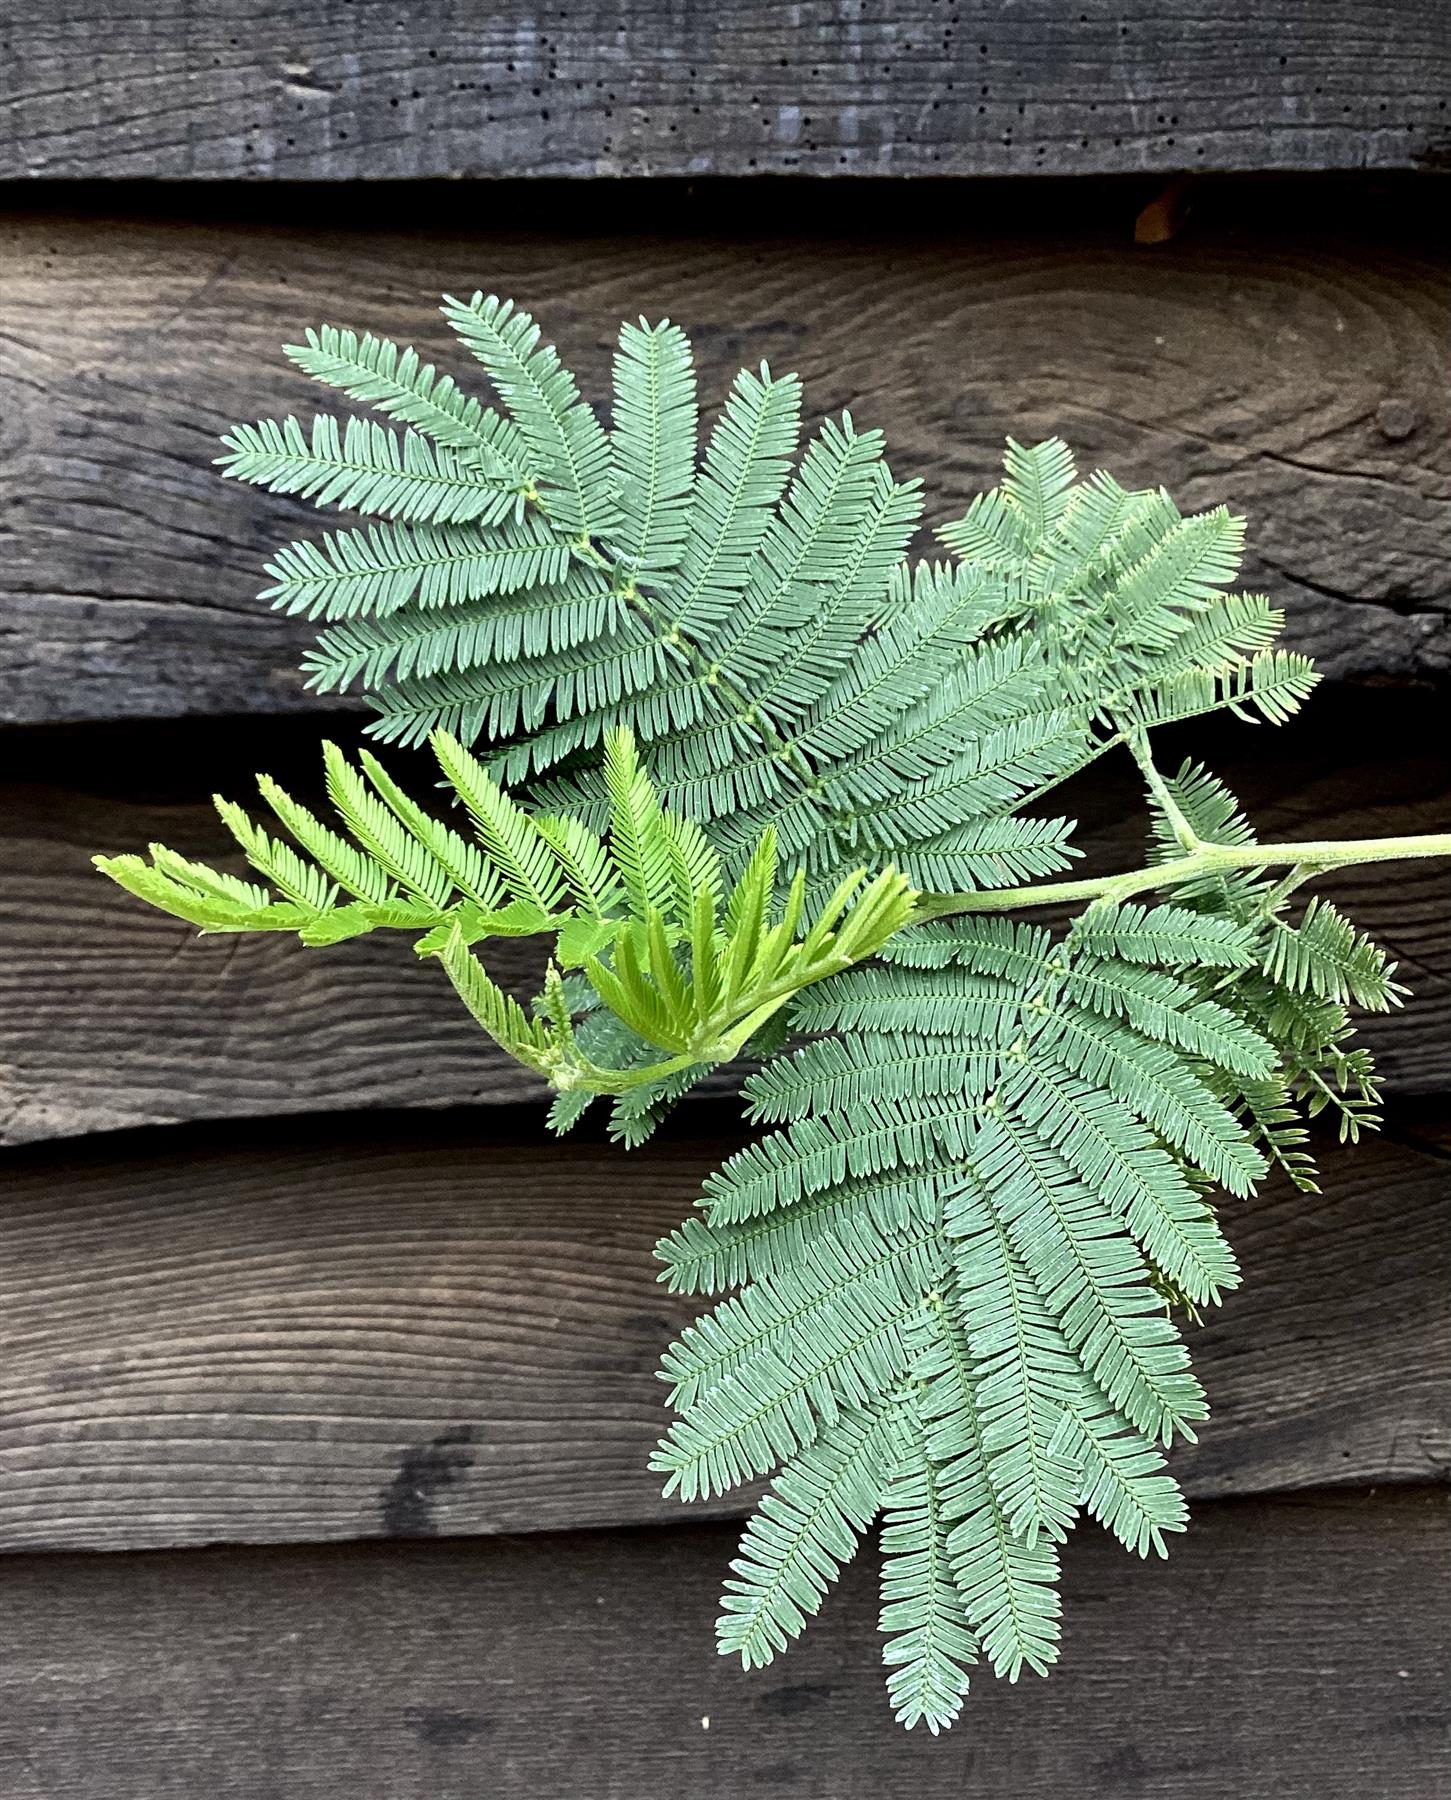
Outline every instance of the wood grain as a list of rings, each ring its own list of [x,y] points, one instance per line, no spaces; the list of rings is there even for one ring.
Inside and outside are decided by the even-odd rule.
[[[10,35],[0,176],[240,180],[787,173],[911,175],[1221,169],[1411,168],[1445,153],[1451,46],[1435,0],[1401,0],[1389,9],[1358,0],[1274,0],[1251,11],[1235,1],[1039,0],[1017,7],[897,0],[762,9],[743,0],[668,6],[663,0],[594,0],[558,9],[514,1],[482,10],[401,0],[358,0],[343,21],[319,0],[264,0],[241,14],[224,0],[164,0],[133,13],[90,0],[54,0]]]
[[[527,1800],[573,1794],[596,1800],[742,1800],[758,1794],[844,1800],[907,1792],[935,1800],[992,1792],[1023,1800],[1226,1800],[1432,1800],[1445,1793],[1448,1572],[1444,1495],[1413,1492],[1206,1506],[1168,1563],[1137,1564],[1097,1532],[1069,1548],[1064,1660],[1047,1681],[1008,1686],[979,1671],[959,1727],[940,1740],[894,1727],[884,1701],[875,1635],[875,1552],[863,1553],[800,1645],[767,1670],[748,1675],[713,1653],[710,1621],[734,1535],[726,1528],[383,1548],[10,1559],[0,1629],[0,1776],[10,1800],[335,1800],[341,1793],[401,1800]]]
[[[404,937],[372,937],[318,952],[281,936],[204,939],[105,882],[89,865],[92,853],[135,851],[158,839],[195,856],[222,855],[227,844],[205,796],[216,790],[244,800],[255,791],[250,772],[265,766],[302,798],[319,798],[318,723],[301,719],[252,733],[228,721],[182,733],[163,725],[13,734],[0,745],[0,1142],[14,1143],[152,1123],[396,1106],[431,1107],[517,1102],[544,1091],[476,1029],[436,968],[418,963]],[[1192,750],[1239,789],[1265,834],[1289,838],[1445,830],[1451,807],[1443,725],[1431,695],[1327,691],[1296,724],[1271,734],[1236,725],[1172,733],[1163,748],[1167,768]],[[1346,871],[1320,884],[1399,957],[1413,994],[1404,1010],[1365,1023],[1395,1095],[1439,1093],[1451,1086],[1451,917],[1444,869],[1425,861],[1376,871]],[[1090,872],[1137,866],[1142,860],[1143,803],[1127,763],[1107,762],[1062,792],[1062,810],[1079,819]],[[537,984],[537,948],[504,945],[489,956],[505,980]],[[419,760],[387,759],[418,793],[433,779]]]
[[[496,288],[535,308],[594,398],[606,396],[612,335],[620,317],[668,313],[693,331],[711,407],[741,362],[800,368],[813,417],[850,405],[859,423],[884,427],[899,471],[927,479],[929,520],[944,521],[997,475],[1003,439],[1063,433],[1087,465],[1106,464],[1131,483],[1165,482],[1187,508],[1230,502],[1249,516],[1247,580],[1288,608],[1288,641],[1315,654],[1330,676],[1435,680],[1451,671],[1451,585],[1442,541],[1451,474],[1444,261],[1421,236],[1378,235],[1372,197],[1333,229],[1286,230],[1296,191],[1257,203],[1238,190],[1183,240],[1146,250],[1131,245],[1132,204],[1106,229],[1100,195],[1085,226],[1018,202],[1015,224],[951,198],[833,209],[788,187],[771,204],[677,197],[653,209],[655,237],[638,233],[639,200],[560,201],[546,237],[517,198],[465,229],[452,209],[413,233],[323,189],[292,203],[303,225],[17,215],[0,230],[6,278],[0,298],[0,476],[10,497],[0,528],[0,718],[11,722],[283,711],[315,706],[295,671],[309,632],[254,600],[276,542],[322,529],[316,513],[215,477],[216,434],[235,420],[326,405],[329,397],[289,369],[278,347],[321,318],[414,339],[466,378],[469,365],[431,311],[438,292]]]
[[[673,1139],[633,1154],[583,1142],[544,1152],[526,1119],[502,1112],[486,1127],[453,1119],[269,1144],[254,1132],[167,1133],[162,1144],[119,1158],[116,1145],[10,1154],[0,1233],[0,1549],[106,1548],[522,1531],[682,1519],[645,1464],[666,1419],[657,1359],[695,1306],[656,1287],[650,1246],[691,1207],[704,1176],[741,1138]],[[1192,1494],[1218,1496],[1334,1483],[1444,1480],[1451,1452],[1446,1418],[1451,1379],[1443,1161],[1390,1141],[1326,1152],[1324,1197],[1310,1202],[1279,1185],[1226,1216],[1247,1281],[1191,1344],[1215,1412],[1199,1446],[1174,1460]],[[738,1495],[713,1510],[740,1511]]]

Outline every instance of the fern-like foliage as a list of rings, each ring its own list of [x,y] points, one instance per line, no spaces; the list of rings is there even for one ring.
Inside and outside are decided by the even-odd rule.
[[[910,920],[916,893],[895,870],[847,875],[823,906],[807,907],[805,873],[798,872],[778,908],[775,834],[767,830],[730,893],[724,894],[721,861],[697,825],[663,810],[628,731],[619,730],[605,744],[604,779],[610,807],[607,840],[574,818],[529,814],[514,802],[455,739],[437,732],[432,743],[442,772],[471,828],[466,836],[422,809],[366,751],[357,769],[333,743],[324,745],[326,784],[341,834],[264,776],[258,787],[289,838],[277,838],[219,795],[217,810],[263,885],[152,844],[149,856],[97,857],[96,866],[129,891],[208,933],[287,930],[313,946],[335,943],[382,928],[414,931],[419,955],[438,957],[468,1009],[495,1042],[562,1092],[616,1095],[616,1134],[636,1141],[645,1120],[640,1091],[730,1060],[797,992],[875,954]],[[493,937],[553,936],[554,954],[532,1016],[490,978],[472,947]],[[603,1008],[608,1024],[580,1042],[576,1013]],[[583,970],[586,999],[568,989],[560,971]]]
[[[1205,922],[1215,921],[1246,933],[1253,947],[1253,964],[1227,988],[1202,968],[1188,973],[1189,984],[1201,995],[1219,989],[1221,1002],[1247,1027],[1276,1045],[1276,1065],[1268,1072],[1241,1071],[1237,1081],[1221,1073],[1216,1086],[1263,1150],[1303,1191],[1318,1191],[1304,1123],[1328,1111],[1337,1119],[1340,1141],[1351,1142],[1379,1124],[1380,1085],[1370,1051],[1350,1045],[1355,1031],[1349,1006],[1382,1013],[1401,1004],[1407,990],[1394,979],[1395,965],[1328,902],[1312,897],[1296,923],[1288,917],[1290,901],[1303,876],[1294,871],[1279,883],[1246,873],[1201,878],[1177,890],[1180,901]],[[1255,835],[1228,789],[1200,766],[1187,762],[1163,784],[1162,796],[1151,796],[1155,858],[1169,861],[1181,850],[1183,829],[1208,842],[1253,845]]]
[[[259,884],[161,851],[102,864],[135,893],[209,930],[292,929],[318,944],[382,926],[416,930],[488,1033],[559,1089],[552,1121],[566,1128],[597,1093],[613,1097],[615,1132],[635,1143],[703,1070],[747,1048],[763,1060],[744,1088],[759,1135],[708,1181],[700,1208],[657,1247],[672,1289],[717,1297],[664,1358],[676,1416],[654,1464],[685,1499],[771,1477],[727,1581],[719,1648],[759,1666],[798,1635],[879,1513],[889,1700],[902,1724],[950,1725],[978,1661],[1011,1680],[1059,1655],[1059,1547],[1085,1514],[1139,1555],[1161,1554],[1187,1517],[1164,1453],[1208,1414],[1180,1328],[1240,1279],[1218,1212],[1277,1165],[1310,1184],[1304,1118],[1334,1107],[1348,1136],[1374,1121],[1375,1078],[1346,1009],[1394,1005],[1399,993],[1384,957],[1327,903],[1292,910],[1311,865],[1259,850],[1231,795],[1196,766],[1161,777],[1149,751],[1156,726],[1218,711],[1281,723],[1315,684],[1308,661],[1274,647],[1281,618],[1264,597],[1233,592],[1243,525],[1224,510],[1184,517],[1166,493],[1078,475],[1064,444],[1009,445],[1003,483],[938,532],[945,557],[909,562],[923,497],[889,471],[879,434],[842,414],[801,444],[801,384],[762,367],[739,374],[702,445],[690,344],[668,321],[622,328],[607,428],[523,310],[479,293],[443,313],[490,379],[501,409],[488,409],[408,348],[324,326],[288,352],[306,373],[390,421],[242,426],[227,439],[226,474],[372,516],[372,522],[281,550],[268,570],[273,603],[321,622],[308,676],[319,691],[363,685],[384,742],[432,742],[467,829],[426,814],[374,760],[326,755],[339,832],[263,783],[290,843],[222,806]],[[1150,868],[1134,876],[1030,887],[1071,864],[1070,822],[1038,806],[1064,778],[1119,746],[1143,768],[1154,823]],[[492,935],[551,933],[555,961],[532,1013],[499,990],[474,950]],[[1016,900],[1090,902],[1057,932],[1009,916]]]

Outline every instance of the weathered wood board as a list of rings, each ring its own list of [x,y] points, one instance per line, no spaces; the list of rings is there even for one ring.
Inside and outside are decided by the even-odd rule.
[[[476,1543],[8,1560],[0,1636],[0,1782],[9,1800],[362,1800],[529,1800],[565,1795],[598,1800],[718,1800],[762,1794],[813,1800],[910,1792],[934,1800],[986,1792],[1024,1800],[1371,1800],[1435,1800],[1445,1792],[1447,1659],[1451,1596],[1444,1494],[1409,1491],[1204,1506],[1167,1563],[1137,1563],[1099,1532],[1080,1534],[1065,1560],[1065,1656],[1049,1680],[1005,1685],[979,1670],[961,1724],[943,1739],[899,1731],[885,1706],[876,1636],[875,1550],[862,1553],[801,1643],[768,1669],[748,1675],[715,1654],[710,1628],[734,1533],[727,1527]]]
[[[1451,492],[1451,383],[1444,261],[1412,227],[1385,232],[1359,203],[1364,240],[1286,227],[1293,189],[1274,203],[1237,191],[1203,230],[1149,251],[1129,244],[1130,206],[1114,230],[1036,217],[1031,197],[1007,225],[999,204],[985,227],[962,197],[911,211],[891,198],[847,216],[789,202],[668,201],[640,235],[641,202],[568,199],[534,216],[514,198],[476,222],[468,205],[415,232],[353,212],[355,229],[330,229],[350,202],[310,189],[293,226],[15,214],[1,229],[0,479],[9,497],[0,528],[0,721],[275,712],[315,707],[296,670],[310,628],[278,618],[254,598],[275,544],[330,524],[309,509],[216,478],[217,433],[236,420],[327,406],[333,397],[289,368],[279,346],[323,318],[414,340],[466,379],[471,366],[432,310],[440,290],[498,289],[534,308],[596,400],[606,399],[612,338],[620,317],[670,314],[694,333],[710,408],[742,362],[800,368],[813,418],[850,405],[859,423],[884,428],[899,472],[926,478],[929,521],[944,522],[997,476],[1004,436],[1065,435],[1088,468],[1103,463],[1131,483],[1164,482],[1187,508],[1230,502],[1249,517],[1248,586],[1266,589],[1289,612],[1288,642],[1314,653],[1329,676],[1437,680],[1451,671],[1451,586],[1443,544]]]
[[[314,1131],[271,1145],[250,1134],[167,1134],[158,1146],[118,1161],[112,1145],[11,1154],[0,1228],[0,1549],[108,1548],[537,1530],[684,1519],[645,1464],[668,1416],[655,1372],[662,1349],[698,1305],[657,1287],[650,1247],[692,1207],[703,1177],[738,1143],[721,1113],[698,1109],[722,1134],[707,1141],[673,1138],[633,1154],[588,1142],[544,1151],[525,1118],[501,1111],[487,1124],[392,1125],[340,1140]],[[1451,1462],[1451,1258],[1444,1226],[1444,1164],[1418,1147],[1371,1141],[1354,1153],[1326,1147],[1323,1198],[1306,1200],[1281,1183],[1225,1215],[1246,1282],[1191,1342],[1215,1414],[1198,1447],[1174,1453],[1189,1492],[1212,1497],[1323,1484],[1440,1480]]]
[[[495,1052],[401,939],[312,951],[277,940],[201,941],[102,882],[87,859],[159,838],[207,856],[223,848],[207,794],[245,795],[258,767],[315,792],[318,736],[357,741],[361,702],[306,693],[296,663],[312,632],[255,599],[273,545],[335,521],[215,477],[218,432],[236,420],[329,406],[279,352],[321,319],[390,334],[471,375],[432,307],[442,290],[513,292],[604,403],[616,321],[668,313],[694,334],[708,415],[743,362],[801,369],[812,420],[844,408],[886,432],[898,474],[923,476],[935,523],[994,481],[1003,438],[1065,435],[1086,465],[1248,515],[1246,585],[1270,592],[1332,683],[1289,730],[1188,729],[1163,744],[1219,769],[1278,838],[1446,829],[1451,803],[1443,714],[1451,661],[1451,311],[1437,217],[1451,161],[1451,12],[1438,0],[1195,0],[812,0],[795,7],[604,0],[568,7],[204,0],[50,0],[0,22],[0,832],[0,1556],[0,1794],[7,1800],[535,1800],[995,1793],[1025,1800],[1433,1800],[1449,1783],[1451,1260],[1445,1213],[1451,1042],[1451,906],[1438,864],[1342,873],[1324,887],[1399,957],[1414,1000],[1368,1030],[1390,1082],[1389,1134],[1347,1151],[1322,1138],[1323,1197],[1277,1183],[1224,1215],[1247,1280],[1190,1342],[1214,1418],[1173,1460],[1196,1516],[1167,1563],[1140,1564],[1089,1527],[1068,1548],[1065,1662],[1047,1685],[976,1680],[963,1726],[944,1741],[894,1728],[881,1689],[874,1548],[851,1568],[802,1647],[754,1678],[715,1657],[710,1624],[748,1493],[686,1511],[646,1468],[666,1416],[658,1357],[697,1304],[664,1293],[649,1251],[743,1134],[723,1075],[633,1158],[590,1135],[550,1146],[535,1084]],[[1091,871],[1140,861],[1142,809],[1131,770],[1111,764],[1065,791]],[[1171,240],[1134,246],[1134,215],[1155,202]],[[532,980],[535,957],[517,945],[492,960],[512,982]]]
[[[139,851],[156,838],[192,855],[222,854],[227,841],[205,797],[216,788],[245,801],[253,791],[251,772],[265,765],[304,799],[320,786],[316,721],[241,728],[230,722],[184,734],[161,727],[12,734],[0,748],[0,1014],[0,1141],[14,1142],[176,1120],[399,1106],[433,1107],[517,1101],[544,1091],[478,1031],[436,968],[418,963],[404,938],[380,935],[319,952],[280,936],[205,939],[112,886],[89,866],[93,852]],[[1231,781],[1268,837],[1348,836],[1445,829],[1451,806],[1443,727],[1435,695],[1324,690],[1298,722],[1277,731],[1211,723],[1166,737],[1166,767],[1191,751]],[[1400,958],[1413,995],[1402,1011],[1365,1022],[1396,1096],[1445,1092],[1451,1072],[1451,917],[1444,869],[1426,862],[1341,873],[1319,884]],[[1057,804],[1079,821],[1088,870],[1134,867],[1143,859],[1143,799],[1127,761],[1110,759],[1062,791]],[[537,949],[518,944],[489,952],[500,974],[537,980]],[[422,760],[387,759],[424,796],[432,779]]]
[[[553,8],[514,0],[485,9],[402,0],[358,0],[342,14],[316,0],[265,0],[243,12],[222,0],[165,0],[132,13],[92,0],[50,0],[7,32],[0,176],[363,180],[441,176],[1090,173],[1191,169],[1411,168],[1445,158],[1451,45],[1437,1],[1274,0],[1250,13],[1232,0],[1034,1],[1005,9],[982,0],[815,0],[793,7],[616,0]]]

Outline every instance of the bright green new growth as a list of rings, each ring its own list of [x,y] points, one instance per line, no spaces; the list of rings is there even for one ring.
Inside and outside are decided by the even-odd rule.
[[[139,895],[210,930],[290,929],[319,944],[384,925],[417,931],[490,1035],[559,1090],[551,1119],[564,1129],[598,1093],[613,1096],[615,1132],[636,1143],[697,1075],[745,1050],[762,1061],[744,1091],[762,1134],[708,1181],[701,1208],[657,1247],[672,1289],[724,1296],[665,1355],[676,1417],[654,1464],[686,1499],[772,1475],[726,1586],[719,1647],[757,1666],[787,1647],[880,1514],[889,1699],[903,1724],[950,1725],[978,1660],[1011,1679],[1058,1656],[1057,1546],[1085,1512],[1137,1554],[1160,1553],[1187,1513],[1161,1452],[1208,1413],[1177,1324],[1239,1281],[1213,1195],[1246,1196],[1273,1163],[1313,1186],[1304,1119],[1333,1107],[1346,1137],[1375,1122],[1376,1079],[1346,1009],[1391,1007],[1400,995],[1384,957],[1327,903],[1294,901],[1312,874],[1362,860],[1451,853],[1451,837],[1260,846],[1227,790],[1195,764],[1165,776],[1149,747],[1156,726],[1219,711],[1281,723],[1315,684],[1307,659],[1273,648],[1281,617],[1262,597],[1232,593],[1243,529],[1224,509],[1185,519],[1165,493],[1077,475],[1063,444],[1009,445],[1004,483],[938,532],[948,559],[908,564],[922,500],[886,468],[879,434],[828,420],[797,461],[801,387],[762,368],[738,376],[701,452],[691,346],[673,324],[622,328],[608,430],[513,303],[478,295],[443,310],[503,402],[490,411],[406,348],[325,326],[288,352],[308,374],[397,423],[263,422],[228,437],[228,475],[373,515],[375,523],[283,549],[269,568],[275,604],[323,623],[306,667],[320,691],[362,682],[384,741],[434,744],[464,830],[423,813],[366,754],[360,772],[329,747],[327,780],[342,834],[262,784],[295,849],[224,804],[223,815],[267,889],[160,851],[101,865]],[[1153,827],[1143,870],[1043,883],[1071,864],[1070,822],[1034,810],[1058,783],[1117,746],[1141,768]],[[551,934],[555,958],[532,1014],[498,989],[473,949],[492,935]],[[1053,902],[1082,909],[1057,932],[1006,915]]]
[[[471,1013],[500,1046],[566,1095],[630,1097],[615,1113],[620,1136],[637,1140],[662,1083],[731,1059],[797,992],[875,954],[909,921],[916,895],[892,869],[867,882],[860,869],[843,879],[823,906],[807,908],[804,874],[798,873],[777,910],[775,839],[768,829],[728,896],[723,893],[721,860],[697,826],[662,810],[627,730],[617,730],[606,741],[603,774],[609,805],[608,841],[572,817],[532,816],[515,804],[453,737],[437,731],[432,742],[441,770],[473,829],[467,838],[418,807],[366,751],[359,771],[331,743],[324,746],[327,789],[346,835],[340,835],[263,776],[259,789],[297,848],[274,836],[219,796],[218,812],[267,888],[152,845],[150,863],[136,856],[95,859],[99,868],[136,895],[208,932],[289,931],[314,946],[384,928],[416,932],[418,954],[438,957]],[[532,1016],[490,979],[472,947],[493,937],[554,936],[554,954]],[[583,970],[588,986],[571,993],[560,971]],[[583,1043],[573,1016],[594,1012]]]

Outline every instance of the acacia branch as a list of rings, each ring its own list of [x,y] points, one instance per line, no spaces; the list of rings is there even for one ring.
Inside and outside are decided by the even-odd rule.
[[[1116,875],[1002,889],[921,895],[916,905],[915,922],[966,913],[1014,911],[1026,907],[1108,900],[1116,903],[1146,891],[1177,886],[1202,876],[1245,870],[1288,867],[1310,873],[1375,862],[1451,855],[1451,832],[1356,840],[1323,840],[1295,843],[1224,846],[1208,844],[1179,858]]]

